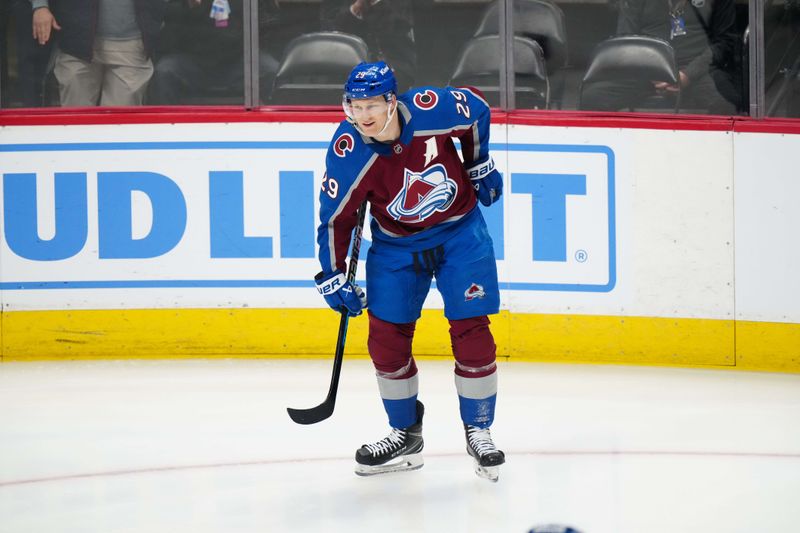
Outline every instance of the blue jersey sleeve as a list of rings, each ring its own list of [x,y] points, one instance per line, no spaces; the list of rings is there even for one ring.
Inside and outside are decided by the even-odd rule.
[[[489,146],[491,115],[490,107],[479,90],[467,87],[461,88],[446,87],[452,98],[452,104],[459,115],[465,114],[465,118],[472,120],[471,127],[457,136],[460,140],[462,154],[466,167],[488,160],[489,154]]]
[[[330,273],[337,269],[345,271],[345,264],[353,229],[357,222],[357,211],[366,197],[366,189],[358,186],[375,158],[375,154],[365,150],[359,136],[350,127],[343,125],[337,131],[326,155],[326,170],[319,195],[319,225],[317,231],[317,240],[319,247],[319,260],[323,272]]]

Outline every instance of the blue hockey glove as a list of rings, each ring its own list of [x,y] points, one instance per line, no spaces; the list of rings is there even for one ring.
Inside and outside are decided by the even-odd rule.
[[[321,272],[315,276],[316,287],[318,291],[325,299],[327,304],[335,311],[345,311],[352,317],[360,315],[363,309],[367,307],[367,299],[363,290],[356,285],[349,282],[342,271],[338,270],[328,274]]]
[[[475,189],[478,200],[485,206],[489,206],[500,198],[503,186],[502,179],[502,174],[496,170],[494,162],[491,157],[487,157],[486,159],[478,163],[467,169],[468,174]]]

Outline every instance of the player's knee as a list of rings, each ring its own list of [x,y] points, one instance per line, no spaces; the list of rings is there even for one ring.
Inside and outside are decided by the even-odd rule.
[[[368,313],[369,321],[368,349],[374,365],[379,374],[390,379],[401,379],[413,376],[417,371],[416,366],[412,358],[412,345],[415,328],[415,322],[400,324],[390,323],[375,317],[372,312]]]
[[[489,318],[484,316],[459,320],[450,320],[450,331],[453,353],[456,360],[456,374],[466,377],[480,377],[492,374],[496,369],[495,363],[496,359],[496,346],[491,332],[489,328]]]

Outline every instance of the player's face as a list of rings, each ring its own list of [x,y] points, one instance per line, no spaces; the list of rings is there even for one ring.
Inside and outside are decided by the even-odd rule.
[[[388,119],[389,105],[382,95],[370,98],[358,99],[351,100],[349,106],[352,119],[356,122],[362,132],[369,136],[375,136],[382,131]]]

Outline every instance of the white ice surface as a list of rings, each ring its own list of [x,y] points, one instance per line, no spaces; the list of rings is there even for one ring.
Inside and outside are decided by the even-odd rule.
[[[349,532],[496,532],[525,533],[535,524],[566,523],[586,533],[800,532],[800,376],[692,369],[502,363],[494,439],[508,456],[497,485],[476,477],[465,451],[450,361],[420,360],[420,398],[425,404],[425,465],[420,471],[365,478],[353,474],[353,453],[360,444],[384,437],[388,430],[369,361],[345,361],[336,411],[331,419],[313,426],[295,425],[286,415],[285,407],[310,407],[325,398],[330,374],[330,361],[194,360],[182,361],[0,363],[0,533],[97,532]]]

